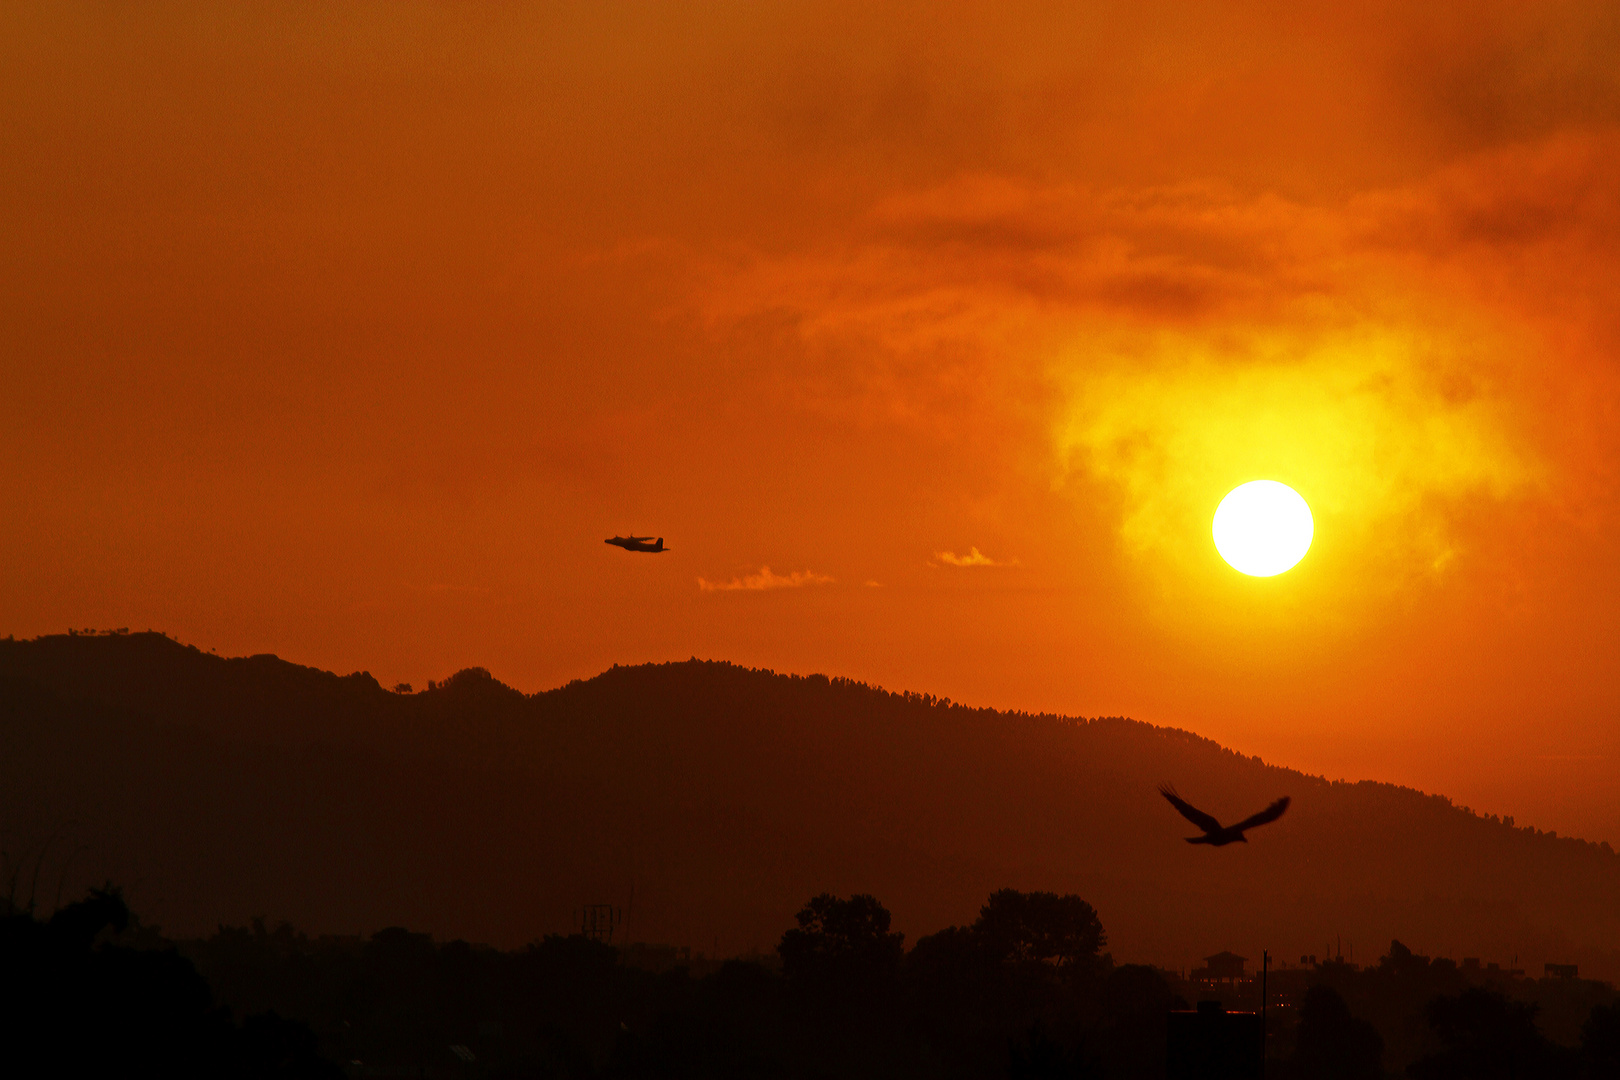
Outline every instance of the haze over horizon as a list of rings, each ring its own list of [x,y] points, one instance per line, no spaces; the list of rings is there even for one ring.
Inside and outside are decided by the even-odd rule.
[[[1620,187],[1620,16],[1611,3],[1344,5],[1306,4],[870,5],[827,3],[506,7],[10,4],[0,14],[0,633],[28,637],[78,627],[158,628],[190,643],[422,685],[474,664],[531,693],[627,663],[705,657],[782,671],[823,673],[1005,709],[1137,717],[1314,774],[1394,781],[1566,834],[1620,841]],[[1243,578],[1219,560],[1208,531],[1222,495],[1256,477],[1290,483],[1316,515],[1310,554],[1278,578]],[[622,533],[663,535],[671,551],[648,557],[601,544]]]

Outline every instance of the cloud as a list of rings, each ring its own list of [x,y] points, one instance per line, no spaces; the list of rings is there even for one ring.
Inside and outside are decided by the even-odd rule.
[[[1619,337],[1620,189],[1604,182],[1620,164],[1620,126],[1473,153],[1401,182],[1327,198],[1286,197],[1202,181],[1143,187],[1044,183],[988,173],[882,196],[850,231],[820,246],[739,266],[708,315],[722,323],[769,312],[794,358],[802,404],[867,424],[892,424],[1001,455],[1002,475],[1044,479],[1083,513],[1110,515],[1124,552],[1187,569],[1208,553],[1201,541],[1218,498],[1237,483],[1266,476],[1295,485],[1335,537],[1392,570],[1391,582],[1465,563],[1477,524],[1513,508],[1596,507],[1619,485],[1613,430],[1603,412],[1620,388],[1612,357]],[[980,565],[969,552],[940,564]]]
[[[955,567],[1008,567],[1020,565],[1018,559],[999,561],[986,556],[976,547],[971,547],[968,554],[959,556],[949,551],[936,552],[933,557],[940,563]]]
[[[835,580],[831,577],[807,571],[794,571],[784,575],[774,573],[769,566],[764,566],[758,573],[745,575],[727,582],[712,582],[700,577],[698,583],[701,591],[759,591],[794,588],[829,584]]]

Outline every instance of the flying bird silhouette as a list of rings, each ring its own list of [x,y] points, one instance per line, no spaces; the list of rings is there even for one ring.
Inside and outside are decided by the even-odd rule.
[[[1216,818],[1199,810],[1180,798],[1171,785],[1161,785],[1159,791],[1181,814],[1204,832],[1203,836],[1186,838],[1187,843],[1220,846],[1235,842],[1246,842],[1245,830],[1274,821],[1286,811],[1292,801],[1287,796],[1280,798],[1261,811],[1231,826],[1222,826]]]

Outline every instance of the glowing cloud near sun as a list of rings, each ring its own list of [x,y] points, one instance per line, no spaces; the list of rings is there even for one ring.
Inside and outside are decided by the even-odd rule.
[[[1481,499],[1499,503],[1533,494],[1543,473],[1535,445],[1509,413],[1493,365],[1502,342],[1481,334],[1477,354],[1461,357],[1464,332],[1436,333],[1425,345],[1416,333],[1370,321],[1364,327],[1306,332],[1234,330],[1226,336],[1176,333],[1142,339],[1134,367],[1125,344],[1115,343],[1069,365],[1073,396],[1059,415],[1055,439],[1064,471],[1118,492],[1121,548],[1144,563],[1176,575],[1194,572],[1202,538],[1210,536],[1212,505],[1237,477],[1286,475],[1314,497],[1309,511],[1318,523],[1334,522],[1335,549],[1361,562],[1359,590],[1368,589],[1368,567],[1379,566],[1374,588],[1396,589],[1440,571],[1467,530],[1462,508]]]

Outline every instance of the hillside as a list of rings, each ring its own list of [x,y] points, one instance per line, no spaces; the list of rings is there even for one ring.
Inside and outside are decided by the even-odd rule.
[[[1385,784],[1330,782],[1236,754],[1190,733],[1119,719],[1084,720],[971,709],[820,676],[788,676],[702,661],[616,669],[529,697],[472,668],[423,693],[393,694],[362,673],[343,677],[264,656],[221,659],[152,633],[0,641],[0,818],[12,894],[44,902],[108,876],[127,884],[136,908],[181,935],[264,914],[315,931],[356,932],[394,924],[508,945],[569,928],[585,901],[628,906],[631,937],[733,952],[772,945],[806,897],[823,890],[877,894],[911,938],[971,918],[988,893],[999,886],[1079,892],[1100,910],[1115,956],[1178,965],[1225,947],[1250,956],[1322,953],[1337,934],[1371,960],[1396,936],[1421,950],[1538,965],[1545,960],[1581,962],[1584,975],[1620,976],[1620,857],[1605,847],[1482,818],[1434,796]],[[1190,830],[1154,792],[1165,779],[1218,816],[1240,817],[1282,793],[1295,798],[1290,813],[1245,844],[1217,850],[1183,844]]]

